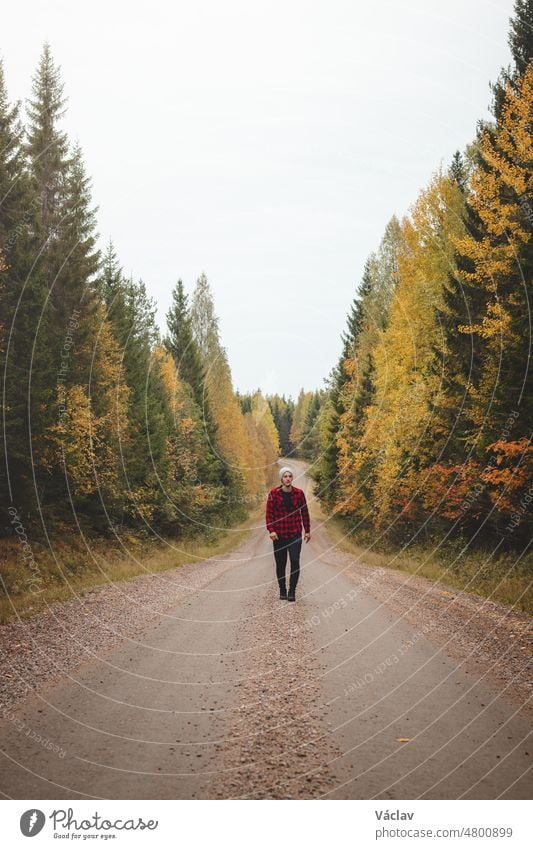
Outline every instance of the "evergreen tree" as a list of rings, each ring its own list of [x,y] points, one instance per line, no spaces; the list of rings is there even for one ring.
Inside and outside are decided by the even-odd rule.
[[[294,447],[294,451],[297,456],[301,450],[301,444],[304,432],[304,428],[308,410],[310,404],[313,396],[313,392],[306,392],[302,387],[297,399],[294,410],[290,435],[290,440]]]
[[[282,456],[289,456],[293,450],[293,446],[290,439],[290,435],[293,419],[294,407],[294,403],[290,397],[287,401],[284,394],[281,398],[278,394],[267,396],[267,398],[278,433],[280,446],[280,451]]]
[[[166,348],[174,358],[179,376],[191,386],[197,404],[202,409],[206,403],[205,392],[205,374],[197,343],[193,335],[188,304],[188,298],[184,290],[183,283],[180,278],[172,291],[172,304],[167,314],[168,334],[165,338],[164,343]]]
[[[191,304],[190,319],[193,337],[198,349],[205,376],[205,384],[207,391],[203,393],[207,400],[206,409],[207,415],[211,416],[216,427],[214,431],[214,445],[217,453],[223,461],[223,481],[225,486],[239,488],[246,482],[252,488],[254,484],[254,471],[244,459],[248,443],[247,434],[241,410],[233,389],[231,373],[226,351],[221,344],[218,319],[215,313],[213,296],[206,276],[202,274],[197,280]]]
[[[50,484],[47,436],[57,419],[56,394],[56,380],[65,330],[56,320],[62,293],[54,287],[58,272],[65,259],[58,248],[68,166],[68,145],[66,136],[59,126],[65,103],[59,72],[52,59],[49,46],[45,45],[33,82],[32,97],[28,105],[29,123],[25,151],[29,166],[29,203],[23,217],[24,237],[18,249],[24,247],[25,259],[18,268],[17,281],[11,292],[17,308],[13,316],[6,366],[7,379],[5,404],[9,412],[5,430],[13,436],[9,459],[11,468],[10,477],[17,481],[17,499],[20,509],[28,511],[30,520],[37,517],[34,507],[42,505]]]
[[[55,284],[56,275],[65,259],[58,244],[62,220],[65,213],[64,206],[69,159],[67,135],[58,126],[67,109],[59,69],[54,63],[49,45],[45,44],[37,71],[33,79],[32,96],[27,108],[29,121],[26,151],[31,167],[31,179],[33,191],[38,201],[32,223],[35,228],[35,234],[41,255],[39,263],[45,276],[45,281],[50,298],[50,307],[54,321],[56,311],[60,306],[63,293]]]
[[[97,288],[102,301],[106,306],[108,319],[114,323],[119,319],[119,313],[123,313],[124,309],[124,296],[123,273],[112,241],[109,240],[101,265],[100,272],[97,282]]]
[[[345,363],[354,350],[358,336],[363,326],[363,303],[372,286],[372,257],[365,262],[360,288],[352,302],[346,321],[346,328],[341,337],[343,348],[337,365],[333,368],[327,381],[328,389],[327,409],[323,413],[323,422],[320,432],[321,451],[319,461],[311,472],[316,484],[316,491],[325,505],[331,506],[336,499],[337,489],[336,484],[339,472],[339,449],[337,438],[342,415],[346,412],[346,399],[344,390],[350,376]]]
[[[18,266],[23,260],[17,250],[29,222],[30,205],[31,199],[23,149],[23,129],[20,117],[20,103],[10,105],[5,80],[3,63],[0,59],[0,233],[0,250],[4,259],[5,270],[12,268],[11,275],[16,273]],[[7,278],[2,278],[2,289],[7,288]]]
[[[508,415],[509,404],[519,404],[524,390],[524,370],[523,345],[529,334],[529,302],[528,285],[533,275],[533,248],[531,236],[531,206],[528,201],[532,190],[532,172],[529,164],[533,156],[531,121],[533,105],[533,62],[513,88],[509,88],[502,106],[501,120],[494,131],[482,133],[479,142],[480,163],[472,174],[469,202],[481,223],[478,233],[469,232],[457,242],[457,251],[469,265],[461,279],[477,292],[482,306],[471,319],[463,323],[462,332],[481,345],[482,359],[481,373],[476,389],[475,424],[485,432],[479,447],[497,437]],[[485,415],[485,406],[490,405],[490,416]]]
[[[23,130],[20,118],[20,104],[9,104],[5,81],[3,64],[0,60],[0,359],[3,388],[2,401],[5,447],[0,464],[0,483],[2,512],[12,501],[20,509],[28,509],[32,487],[31,466],[28,462],[29,447],[27,439],[28,414],[25,393],[27,389],[28,364],[24,359],[28,354],[28,331],[33,329],[31,313],[28,309],[28,292],[25,300],[21,302],[32,261],[30,228],[32,196],[30,190],[23,149]]]
[[[96,210],[92,205],[90,181],[86,174],[80,145],[75,145],[67,166],[61,222],[58,231],[58,252],[62,259],[62,265],[54,287],[61,297],[57,310],[59,324],[63,329],[74,311],[82,311],[84,318],[83,322],[89,332],[93,333],[93,323],[91,319],[95,314],[99,300],[96,285],[96,275],[99,268],[100,254],[96,247],[97,238],[96,229]]]
[[[340,461],[341,449],[338,437],[342,429],[349,432],[350,444],[355,445],[363,424],[363,412],[372,395],[371,386],[373,371],[372,352],[379,336],[387,325],[390,306],[397,282],[397,254],[401,236],[400,224],[394,215],[387,225],[377,253],[372,253],[365,263],[362,280],[349,312],[347,320],[347,328],[342,337],[343,350],[337,366],[333,369],[328,382],[328,398],[319,415],[318,430],[320,445],[319,457],[312,472],[316,485],[316,493],[327,507],[331,507],[338,499],[344,461]]]
[[[506,88],[509,83],[514,88],[517,81],[524,73],[528,65],[533,62],[533,0],[515,0],[514,11],[514,16],[510,18],[510,31],[508,37],[508,43],[512,53],[513,65],[501,70],[500,75],[496,83],[491,85],[493,96],[492,111],[497,121],[501,119],[503,106],[506,95]]]
[[[308,407],[303,428],[301,445],[300,449],[302,456],[311,459],[316,459],[319,443],[318,437],[317,422],[322,402],[322,396],[319,391],[315,391]]]
[[[217,437],[217,422],[212,410],[212,402],[210,398],[203,360],[193,329],[189,304],[181,278],[172,291],[172,304],[166,315],[168,331],[163,343],[167,351],[173,356],[180,379],[190,386],[201,420],[209,448],[209,480],[212,485],[227,485],[228,481],[227,472],[215,449]]]
[[[468,441],[476,438],[471,413],[473,391],[478,384],[481,374],[484,344],[482,339],[477,339],[459,330],[466,324],[477,321],[485,311],[487,296],[469,281],[468,276],[474,268],[472,261],[455,250],[453,263],[448,274],[442,294],[442,309],[439,315],[441,334],[431,366],[432,371],[441,380],[441,388],[434,404],[434,411],[441,424],[441,436],[434,440],[435,456],[441,459],[453,458],[457,461],[468,453]],[[448,177],[460,193],[459,208],[465,231],[478,241],[482,238],[483,227],[481,219],[468,201],[469,173],[463,156],[457,150],[448,171]]]
[[[111,243],[105,255],[98,288],[105,300],[108,315],[121,352],[125,381],[128,388],[128,423],[121,450],[125,487],[127,495],[123,506],[131,521],[143,520],[147,527],[169,516],[166,486],[170,472],[167,440],[170,436],[171,425],[168,414],[166,394],[158,363],[153,361],[152,355],[159,338],[155,317],[155,302],[148,297],[144,282],[124,278]]]
[[[46,453],[48,467],[55,470],[47,487],[46,499],[49,504],[69,504],[69,494],[73,488],[69,479],[80,481],[79,469],[75,466],[83,454],[73,449],[73,436],[64,425],[68,415],[79,438],[87,438],[90,442],[90,432],[81,437],[84,427],[81,419],[75,420],[75,412],[64,412],[67,405],[80,404],[85,410],[84,422],[88,427],[98,421],[98,416],[108,412],[108,383],[106,376],[110,368],[95,351],[95,346],[109,339],[106,333],[100,334],[102,318],[101,302],[96,286],[96,276],[99,264],[99,252],[96,248],[96,211],[92,207],[90,181],[86,175],[80,147],[76,145],[68,162],[63,190],[62,217],[54,237],[54,251],[62,260],[53,285],[55,308],[55,331],[59,341],[58,362],[54,388],[61,426],[53,425],[49,426]],[[88,476],[84,473],[84,488],[87,505],[90,501]],[[102,353],[110,362],[114,362],[114,352],[107,350]],[[100,507],[95,489],[92,489],[93,501]],[[95,468],[101,459],[94,456]],[[59,465],[54,467],[54,454]],[[88,451],[94,454],[95,445]]]

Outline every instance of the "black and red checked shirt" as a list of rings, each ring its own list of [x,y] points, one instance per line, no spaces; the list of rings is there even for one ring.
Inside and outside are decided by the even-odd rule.
[[[302,528],[302,522],[306,533],[310,533],[310,519],[304,491],[292,485],[290,492],[292,504],[292,509],[287,509],[284,504],[282,493],[282,487],[278,486],[272,489],[269,493],[266,506],[266,526],[269,533],[276,532],[280,538],[287,539],[300,535]]]

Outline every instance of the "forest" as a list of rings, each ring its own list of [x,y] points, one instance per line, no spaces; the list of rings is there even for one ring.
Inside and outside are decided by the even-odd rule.
[[[533,267],[533,30],[533,3],[517,0],[508,40],[514,61],[492,85],[491,121],[478,121],[476,136],[463,152],[457,151],[448,167],[438,168],[401,221],[393,215],[376,250],[369,254],[358,290],[348,315],[339,361],[329,377],[327,393],[309,437],[317,495],[327,511],[345,521],[348,527],[365,538],[402,544],[452,539],[467,548],[485,547],[491,554],[510,550],[525,553],[530,545],[533,492],[531,310]]]
[[[44,45],[26,109],[10,100],[2,64],[0,70],[0,344],[3,423],[1,537],[11,541],[15,532],[44,544],[52,528],[57,535],[81,532],[103,539],[129,533],[148,538],[185,538],[203,534],[208,527],[232,527],[263,502],[279,456],[306,458],[322,510],[365,539],[399,544],[454,539],[466,547],[525,553],[530,545],[533,486],[531,339],[531,286],[533,271],[533,74],[532,1],[517,0],[509,34],[512,62],[491,86],[491,120],[479,121],[473,142],[436,171],[404,217],[392,216],[376,249],[369,254],[347,317],[339,359],[322,388],[301,391],[298,398],[235,391],[208,278],[201,273],[191,293],[177,279],[163,332],[157,325],[155,304],[144,281],[125,275],[112,242],[100,250],[97,220],[81,146],[71,143],[61,126],[66,107],[64,86],[49,45]]]
[[[210,285],[202,273],[189,299],[180,280],[174,286],[165,335],[161,335],[155,319],[156,308],[143,281],[125,277],[111,241],[103,253],[97,249],[96,215],[80,146],[70,144],[60,125],[65,109],[63,85],[49,46],[45,45],[34,77],[26,124],[22,124],[20,105],[9,103],[3,71],[0,67],[0,261],[1,354],[3,379],[4,445],[2,471],[2,532],[10,535],[13,515],[37,536],[40,526],[62,529],[80,526],[86,531],[107,536],[127,527],[138,533],[185,535],[206,524],[227,525],[245,515],[245,502],[228,496],[237,490],[260,496],[270,480],[269,469],[279,453],[277,432],[268,405],[260,392],[253,395],[245,413],[234,391],[229,364],[221,341]]]

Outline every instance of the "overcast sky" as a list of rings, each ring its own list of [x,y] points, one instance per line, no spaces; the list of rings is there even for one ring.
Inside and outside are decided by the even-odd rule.
[[[211,284],[236,387],[297,395],[300,388],[319,388],[339,356],[341,332],[367,256],[377,246],[389,217],[404,215],[436,168],[473,139],[477,120],[488,116],[489,83],[510,60],[507,35],[513,0],[379,0],[302,0],[175,0],[171,2],[68,2],[28,0],[4,5],[0,45],[11,99],[26,99],[44,40],[48,40],[61,70],[69,105],[64,125],[72,139],[80,141],[92,181],[102,243],[112,237],[125,271],[143,279],[158,303],[162,327],[173,284],[181,276],[189,293],[200,273],[205,272]]]

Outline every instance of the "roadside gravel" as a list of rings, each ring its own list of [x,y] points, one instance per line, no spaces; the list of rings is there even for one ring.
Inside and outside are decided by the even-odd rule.
[[[194,562],[160,573],[147,574],[126,582],[119,582],[94,588],[82,596],[71,600],[52,604],[48,612],[0,626],[0,662],[3,672],[0,678],[0,715],[46,684],[53,684],[85,662],[95,661],[124,641],[135,643],[137,637],[166,610],[187,596],[201,589],[233,566],[242,547],[250,548],[247,540],[240,546],[227,554],[198,562]]]
[[[206,790],[207,798],[290,799],[309,799],[323,796],[338,785],[338,777],[328,765],[338,759],[341,753],[335,744],[332,730],[324,720],[324,703],[319,681],[327,670],[318,658],[306,620],[309,614],[305,606],[280,600],[269,586],[259,605],[262,616],[260,620],[252,616],[241,621],[238,627],[238,644],[250,649],[248,676],[241,684],[239,703],[232,713],[224,743],[220,745],[221,771]]]
[[[410,623],[431,636],[431,640],[471,670],[492,680],[523,711],[533,715],[533,621],[526,613],[482,597],[462,591],[438,582],[433,582],[423,577],[393,569],[367,566],[353,555],[334,548],[322,526],[314,535],[324,553],[319,556],[320,560],[334,566],[358,582],[364,581],[367,592]]]
[[[480,790],[492,798],[522,779],[522,754],[504,749],[525,739],[524,721],[497,707],[484,710],[493,692],[503,693],[527,716],[531,715],[533,636],[529,616],[502,605],[402,571],[371,566],[332,545],[325,526],[315,521],[311,543],[305,548],[304,569],[296,604],[278,600],[269,542],[261,526],[229,554],[94,589],[78,599],[52,605],[48,612],[0,627],[0,716],[20,705],[26,725],[55,740],[73,757],[43,764],[43,775],[86,792],[93,774],[80,778],[80,766],[94,749],[93,726],[130,738],[129,722],[142,722],[138,738],[107,752],[105,772],[93,767],[105,798],[160,798],[163,791],[170,798],[215,798],[290,799],[376,797],[419,767],[403,798],[413,798],[461,765],[465,792],[493,773],[491,757],[500,758],[508,772]],[[425,637],[385,677],[376,677],[372,687],[352,693],[348,686],[390,653],[395,637],[411,639],[423,631]],[[461,678],[461,692],[466,691],[451,730],[445,717],[458,701],[445,684],[453,664],[435,670],[447,655],[487,683],[481,703],[467,696],[474,683]],[[66,677],[84,666],[95,698],[121,699],[129,708],[86,715],[87,697]],[[65,720],[58,724],[56,712],[27,697],[62,680],[65,685],[59,703],[74,723],[80,717],[89,724],[82,735]],[[118,674],[112,675],[99,664],[117,645],[126,647],[137,677],[130,677],[117,659]],[[412,723],[420,728],[416,745],[397,751],[399,731],[394,726],[407,709]],[[40,754],[9,724],[5,733],[22,765]],[[213,762],[192,771],[187,746],[213,749]],[[186,718],[197,713],[200,720],[211,710],[221,717],[220,728],[207,718],[195,738]],[[198,658],[183,651],[200,625],[204,640]],[[181,743],[164,759],[160,744],[146,750],[144,741],[168,739]],[[183,689],[176,698],[183,715],[183,728],[170,707],[174,679]],[[28,799],[27,773],[21,769],[14,792]],[[142,782],[131,765],[141,752],[148,765]],[[148,680],[161,678],[157,688],[140,689],[138,678],[148,674]],[[213,671],[213,661],[229,664],[222,684]],[[418,695],[401,691],[404,678],[419,687]],[[464,728],[470,730],[456,752],[453,737]],[[486,762],[471,766],[486,740]],[[351,594],[350,585],[358,590],[350,607],[337,606]],[[140,700],[150,711],[126,715]],[[426,761],[439,766],[429,777],[422,772]],[[367,629],[373,629],[375,645],[366,651]],[[159,772],[177,783],[174,789],[161,784]],[[507,743],[493,735],[503,721]],[[436,724],[429,739],[423,737],[428,722]],[[445,698],[449,699],[440,725],[438,712]],[[388,703],[389,688],[404,693]],[[427,680],[416,681],[427,660]],[[165,650],[153,661],[151,646]],[[435,792],[454,794],[453,784]],[[200,591],[216,581],[205,598]],[[436,646],[443,648],[442,658],[436,658]],[[359,620],[366,624],[352,634]]]

